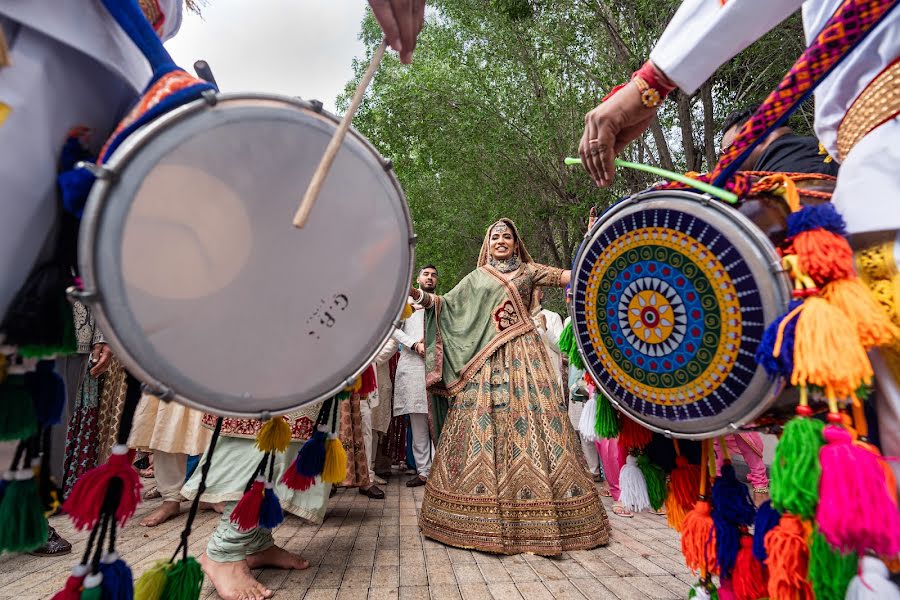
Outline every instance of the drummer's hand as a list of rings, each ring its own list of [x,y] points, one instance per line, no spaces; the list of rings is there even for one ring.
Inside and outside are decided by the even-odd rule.
[[[641,101],[640,93],[635,83],[630,82],[615,94],[585,115],[585,128],[579,147],[579,152],[584,167],[599,187],[606,187],[612,184],[614,177],[614,158],[629,143],[641,135],[649,126],[656,113],[656,109],[645,107]]]
[[[588,225],[588,232],[592,229],[597,220],[596,209],[595,207],[591,207],[589,214]]]
[[[422,28],[424,22],[425,0],[368,0],[373,12],[383,31],[388,44],[399,53],[402,64],[409,64],[412,60],[412,56],[416,43],[416,39]]]
[[[108,370],[112,356],[112,353],[109,347],[106,343],[98,343],[93,346],[91,354],[95,364],[90,371],[91,376],[98,377]]]

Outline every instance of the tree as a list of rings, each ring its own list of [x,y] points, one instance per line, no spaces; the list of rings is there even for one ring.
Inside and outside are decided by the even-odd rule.
[[[408,198],[419,240],[418,257],[440,267],[444,289],[472,270],[486,227],[502,215],[518,223],[534,259],[565,268],[569,265],[582,239],[589,207],[605,208],[617,199],[645,188],[653,181],[641,172],[621,171],[612,190],[596,190],[581,169],[563,166],[563,157],[576,155],[585,114],[606,92],[637,69],[679,4],[676,0],[637,0],[629,3],[601,0],[436,0],[420,40],[412,66],[402,66],[394,56],[386,56],[353,123],[394,165]],[[727,113],[750,102],[758,102],[774,86],[804,46],[798,18],[793,18],[726,66],[692,98],[678,92],[666,104],[650,131],[625,150],[625,158],[681,171],[704,170],[715,163],[717,127]],[[371,55],[382,34],[370,14],[363,22],[361,35]],[[356,81],[350,82],[338,105],[344,108],[369,60],[355,61]]]

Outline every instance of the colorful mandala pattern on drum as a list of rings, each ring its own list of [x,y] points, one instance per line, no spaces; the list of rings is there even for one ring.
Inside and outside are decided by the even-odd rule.
[[[723,234],[697,216],[671,209],[650,209],[626,215],[608,224],[585,254],[577,273],[578,283],[574,300],[578,324],[576,330],[587,360],[606,389],[627,406],[644,415],[679,421],[719,414],[740,397],[758,369],[752,356],[763,332],[762,305],[755,281],[741,254]]]

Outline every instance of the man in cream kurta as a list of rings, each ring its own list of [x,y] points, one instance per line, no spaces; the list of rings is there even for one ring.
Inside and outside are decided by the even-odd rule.
[[[424,311],[421,306],[414,305],[414,312],[394,333],[394,337],[401,345],[401,352],[394,383],[394,416],[409,415],[412,437],[413,453],[418,475],[406,483],[410,487],[424,485],[430,472],[433,453],[428,421],[428,405],[429,395],[426,390],[425,377]],[[420,270],[417,280],[420,289],[432,294],[436,288],[438,275],[435,267],[429,265]]]

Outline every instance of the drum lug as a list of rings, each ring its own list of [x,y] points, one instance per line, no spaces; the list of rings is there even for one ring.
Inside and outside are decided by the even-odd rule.
[[[66,296],[70,302],[79,302],[83,304],[92,304],[98,297],[96,291],[92,291],[81,289],[76,286],[69,286],[66,290]]]
[[[708,206],[714,201],[713,197],[707,194],[702,194],[700,197],[701,204],[704,206]]]
[[[412,246],[415,246],[417,243],[418,235],[414,234],[408,239],[408,243]]]
[[[387,172],[392,170],[393,166],[392,160],[390,159],[384,159],[382,163],[383,170]]]
[[[165,402],[171,402],[175,397],[174,391],[170,388],[161,384],[151,384],[143,383],[141,386],[142,391],[146,394],[154,396]]]
[[[201,92],[201,96],[209,106],[216,106],[218,101],[218,94],[216,90],[208,89]]]
[[[309,102],[310,106],[314,112],[318,113],[322,113],[324,106],[322,102],[318,100],[310,100]]]
[[[90,172],[97,180],[114,180],[114,172],[102,165],[99,165],[95,163],[84,161],[78,161],[75,166],[76,169],[84,169]]]

